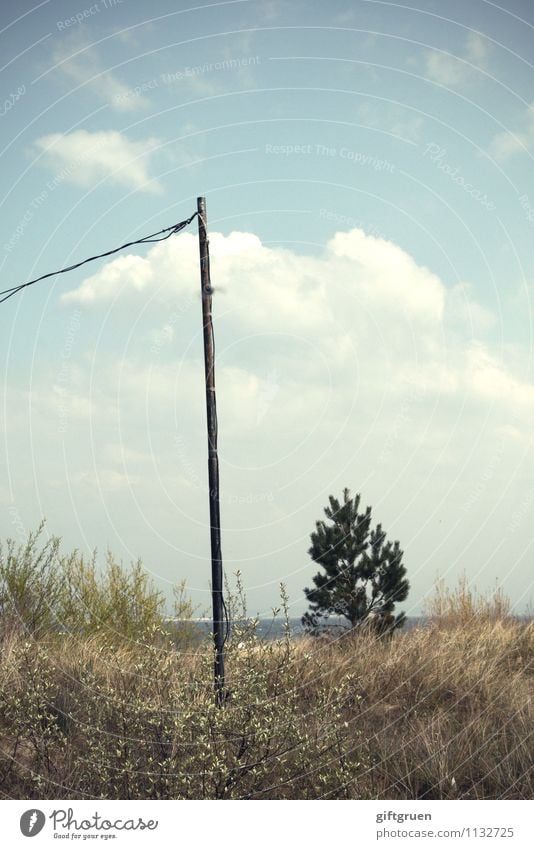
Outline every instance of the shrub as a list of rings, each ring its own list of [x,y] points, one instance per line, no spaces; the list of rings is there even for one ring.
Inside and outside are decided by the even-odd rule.
[[[0,616],[4,633],[14,629],[36,637],[47,634],[71,633],[80,635],[105,634],[109,640],[156,640],[166,635],[172,635],[177,645],[193,645],[198,639],[198,632],[191,622],[169,621],[165,614],[165,599],[162,592],[156,589],[140,560],[127,567],[108,551],[104,568],[98,567],[95,554],[89,560],[76,551],[67,556],[60,554],[60,538],[53,537],[40,545],[40,539],[45,526],[43,522],[35,533],[30,534],[27,543],[18,546],[9,539],[4,549],[0,542]],[[183,583],[175,588],[174,611],[178,620],[191,618],[194,612]]]
[[[84,634],[103,632],[110,638],[129,639],[141,638],[154,629],[163,628],[165,621],[165,600],[162,593],[154,588],[140,560],[128,568],[115,560],[112,554],[108,551],[105,568],[101,571],[97,569],[95,556],[89,562],[80,555],[75,555],[62,562],[63,572],[62,592],[58,599],[57,616],[63,628],[73,633]]]
[[[5,548],[0,541],[0,615],[3,631],[22,630],[35,635],[53,630],[57,623],[56,613],[58,604],[63,592],[63,577],[58,567],[60,539],[54,537],[49,539],[39,550],[38,541],[44,527],[42,522],[37,531],[30,534],[26,543],[17,547],[13,540],[8,539]]]
[[[303,711],[300,690],[295,685],[297,658],[295,645],[290,639],[264,644],[252,635],[229,648],[227,669],[230,695],[223,709],[215,706],[213,694],[213,655],[210,645],[202,645],[193,656],[185,657],[172,650],[171,644],[121,647],[98,638],[64,637],[62,643],[44,648],[15,640],[10,647],[10,685],[0,693],[2,749],[0,760],[0,788],[8,788],[11,796],[51,797],[215,799],[353,797],[358,795],[358,776],[362,768],[361,742],[353,727],[342,720],[350,678],[345,676],[334,686],[317,684]],[[313,671],[321,678],[320,663]]]

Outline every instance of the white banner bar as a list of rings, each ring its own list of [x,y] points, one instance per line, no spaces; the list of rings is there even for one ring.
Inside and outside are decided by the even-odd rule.
[[[67,844],[126,847],[130,846],[181,847],[192,849],[214,842],[222,849],[289,849],[290,845],[366,849],[371,846],[425,849],[444,847],[496,846],[512,849],[531,849],[534,845],[534,801],[444,801],[412,802],[350,801],[237,801],[223,802],[195,801],[9,801],[0,802],[2,819],[2,845],[8,847],[56,847]]]

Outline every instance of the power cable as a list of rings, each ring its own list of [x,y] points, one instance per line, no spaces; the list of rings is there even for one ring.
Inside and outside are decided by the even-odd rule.
[[[0,304],[4,303],[8,299],[22,290],[39,282],[45,279],[71,271],[82,266],[87,263],[109,256],[134,245],[151,243],[163,241],[178,233],[191,223],[198,214],[198,212],[196,212],[187,219],[172,226],[161,230],[156,233],[126,243],[118,247],[97,255],[88,258],[63,269],[45,274],[35,279],[19,285],[0,291]]]

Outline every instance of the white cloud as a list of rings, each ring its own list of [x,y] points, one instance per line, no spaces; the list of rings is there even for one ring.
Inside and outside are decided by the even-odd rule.
[[[473,344],[467,352],[466,371],[469,386],[477,396],[497,402],[501,399],[516,406],[519,405],[534,409],[534,386],[528,383],[523,382],[510,373],[496,355],[491,353],[483,344]]]
[[[366,301],[389,311],[401,312],[413,319],[418,319],[435,323],[442,319],[445,296],[445,289],[437,277],[425,268],[419,267],[407,253],[392,243],[382,239],[367,235],[361,230],[353,230],[347,233],[338,233],[329,243],[328,247],[335,257],[348,260],[354,276],[359,280],[359,286]]]
[[[466,54],[469,60],[482,66],[485,65],[488,58],[489,50],[489,45],[487,40],[483,36],[476,32],[470,32],[467,38]]]
[[[150,138],[139,141],[131,141],[119,132],[114,130],[91,132],[84,130],[77,130],[67,134],[55,133],[40,137],[36,143],[37,150],[42,151],[45,164],[57,171],[57,177],[83,187],[91,187],[97,182],[105,179],[116,184],[148,192],[161,192],[161,186],[157,180],[150,177],[148,167],[151,155],[158,143],[157,139]]]
[[[401,382],[408,384],[431,396],[455,396],[475,403],[504,404],[508,411],[522,409],[531,416],[534,411],[534,385],[521,380],[510,371],[498,356],[492,353],[486,345],[477,341],[473,341],[460,348],[452,348],[447,351],[445,357],[437,356],[432,360],[403,365],[400,372]]]
[[[210,234],[216,341],[216,372],[225,562],[229,574],[241,567],[253,607],[276,603],[278,581],[285,580],[300,613],[300,594],[309,577],[308,536],[327,498],[348,484],[373,506],[375,519],[403,543],[415,595],[441,569],[468,562],[473,571],[486,568],[494,549],[506,537],[509,562],[528,543],[528,522],[512,532],[506,524],[532,482],[532,455],[527,454],[534,408],[534,387],[521,374],[529,355],[495,349],[484,336],[495,320],[476,300],[468,285],[449,287],[399,246],[356,230],[335,234],[319,256],[302,256],[292,250],[266,245],[253,233]],[[152,247],[142,256],[126,255],[111,261],[62,300],[85,306],[83,327],[98,326],[94,341],[72,347],[72,373],[31,378],[42,389],[31,397],[31,440],[28,435],[28,397],[8,395],[7,455],[17,463],[15,503],[30,504],[37,488],[54,531],[82,527],[91,545],[110,546],[124,557],[148,553],[162,575],[206,588],[209,572],[204,375],[197,236],[189,231]],[[124,330],[124,343],[117,347],[117,328]],[[64,342],[58,337],[59,364]]]
[[[118,286],[127,288],[132,287],[136,290],[141,291],[153,280],[153,269],[149,261],[139,256],[125,255],[118,258],[91,277],[86,279],[80,288],[75,292],[68,292],[62,297],[65,302],[73,301],[85,306],[99,300],[108,298],[110,293],[115,292]]]
[[[513,132],[511,131],[504,131],[497,134],[491,141],[489,151],[492,156],[499,161],[504,161],[513,155],[521,152],[526,153],[530,151],[534,144],[534,104],[531,104],[525,112],[521,120],[519,128]]]
[[[54,52],[55,69],[59,72],[68,83],[76,83],[78,87],[87,88],[97,97],[118,111],[127,112],[148,107],[150,102],[140,91],[133,98],[131,88],[123,83],[114,72],[105,68],[96,48],[85,45],[78,36],[73,36],[61,42]]]
[[[496,317],[491,311],[474,300],[470,285],[466,283],[460,283],[448,290],[446,303],[447,317],[454,325],[459,325],[469,329],[476,335],[483,334],[494,327],[496,323]]]
[[[419,267],[407,253],[393,243],[366,234],[358,228],[346,233],[338,233],[327,244],[325,256],[321,259],[299,256],[287,250],[265,247],[254,233],[233,232],[226,236],[216,232],[209,234],[215,286],[229,295],[231,306],[241,304],[243,308],[240,312],[250,327],[270,328],[274,310],[279,326],[313,330],[320,328],[337,314],[339,307],[332,295],[343,280],[348,282],[352,302],[357,298],[373,310],[401,311],[408,319],[435,322],[441,319],[444,307],[445,290],[438,278],[427,269]],[[192,283],[198,275],[198,245],[196,237],[188,233],[157,245],[145,256],[123,256],[107,264],[103,269],[84,281],[78,289],[63,296],[66,301],[85,303],[110,300],[119,287],[137,291],[152,279],[157,280],[159,295],[165,297],[172,291],[190,292]]]
[[[455,56],[443,51],[431,50],[426,52],[426,73],[429,78],[447,87],[454,88],[459,88],[472,81],[479,69],[486,69],[489,51],[487,42],[479,33],[471,32],[467,37],[462,55]]]
[[[251,359],[247,364],[230,359],[222,367],[227,369],[228,389],[237,406],[240,393],[251,421],[255,418],[269,388],[265,383],[266,364],[277,375],[276,394],[282,396],[284,387],[278,357],[299,355],[299,380],[311,386],[339,380],[338,373],[354,362],[369,381],[375,377],[394,391],[395,384],[417,386],[430,395],[455,393],[460,397],[513,404],[534,405],[534,388],[513,375],[504,362],[480,341],[497,321],[490,311],[475,301],[467,283],[448,288],[428,269],[418,265],[406,251],[391,242],[366,234],[359,228],[336,234],[328,243],[322,257],[300,256],[289,250],[264,245],[255,234],[240,232],[210,234],[215,305],[224,334],[243,347],[248,339],[273,341],[273,333],[280,335],[287,354],[281,355],[281,348],[271,350],[269,364]],[[95,306],[115,299],[117,295],[146,300],[147,292],[160,304],[185,297],[190,307],[192,293],[198,286],[198,245],[196,235],[187,232],[155,246],[144,256],[121,256],[87,279],[77,289],[63,295],[63,301]],[[150,338],[157,355],[171,356],[183,343],[182,332],[197,333],[197,309],[184,312],[184,326],[159,322]],[[153,393],[162,379],[161,371],[151,377]],[[163,397],[171,391],[165,379],[158,393]],[[163,332],[165,344],[153,344]],[[128,379],[137,380],[135,369]],[[240,353],[247,359],[245,346]]]

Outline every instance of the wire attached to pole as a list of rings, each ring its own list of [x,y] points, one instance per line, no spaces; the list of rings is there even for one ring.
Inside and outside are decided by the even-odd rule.
[[[0,291],[0,304],[5,303],[8,299],[22,290],[39,282],[45,279],[65,273],[76,269],[87,263],[112,255],[126,248],[140,244],[145,244],[163,241],[178,233],[191,223],[199,213],[195,212],[189,218],[170,227],[162,229],[156,233],[126,243],[118,247],[97,255],[90,257],[63,269],[45,274],[35,279],[19,285]]]

